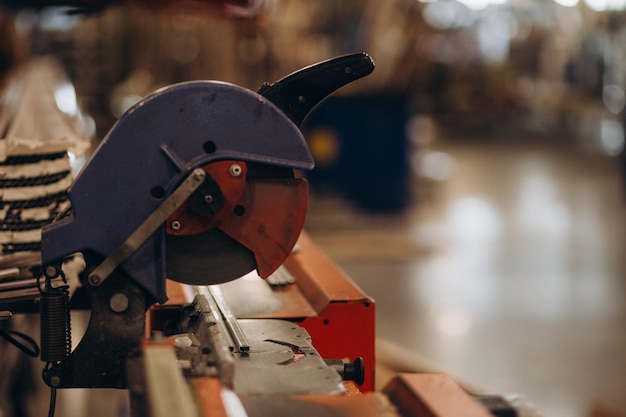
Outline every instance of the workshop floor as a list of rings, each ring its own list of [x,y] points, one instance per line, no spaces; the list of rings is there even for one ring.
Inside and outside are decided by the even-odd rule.
[[[313,195],[307,222],[307,231],[354,280],[377,301],[378,358],[382,369],[407,370],[433,369],[444,370],[471,388],[499,393],[522,393],[549,417],[589,417],[607,409],[626,416],[626,201],[618,160],[569,145],[519,139],[503,141],[469,140],[437,143],[432,150],[442,165],[451,169],[449,178],[440,181],[421,179],[415,182],[415,203],[403,215],[383,216],[362,213],[338,198]],[[387,374],[379,371],[382,383]]]

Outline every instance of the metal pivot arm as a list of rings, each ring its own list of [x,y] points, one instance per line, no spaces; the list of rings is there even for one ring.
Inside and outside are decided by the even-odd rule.
[[[125,260],[131,255],[157,230],[174,211],[180,207],[203,182],[206,178],[206,174],[204,170],[200,168],[196,168],[188,177],[147,219],[113,252],[99,265],[89,274],[88,281],[93,286],[98,286]]]

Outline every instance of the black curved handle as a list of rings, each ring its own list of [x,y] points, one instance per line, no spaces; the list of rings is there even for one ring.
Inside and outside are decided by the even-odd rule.
[[[312,65],[299,70],[271,84],[266,82],[257,92],[275,104],[299,127],[310,111],[329,95],[340,88],[371,73],[374,69],[374,63],[370,56],[364,53],[356,53],[335,58]]]

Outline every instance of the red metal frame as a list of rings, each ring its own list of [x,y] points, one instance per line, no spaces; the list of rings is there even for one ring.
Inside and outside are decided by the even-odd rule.
[[[299,249],[290,255],[285,263],[285,267],[295,278],[296,284],[275,289],[276,297],[280,299],[283,306],[280,310],[260,315],[255,318],[274,318],[291,320],[305,328],[312,338],[312,343],[323,358],[330,359],[346,359],[353,360],[358,357],[363,358],[365,369],[364,383],[360,388],[362,392],[375,391],[375,304],[373,299],[362,292],[328,257],[304,232],[298,241]],[[177,320],[178,316],[172,307],[189,302],[180,284],[168,280],[167,292],[170,299],[166,305],[153,307],[150,312],[148,330],[163,330],[169,320]]]

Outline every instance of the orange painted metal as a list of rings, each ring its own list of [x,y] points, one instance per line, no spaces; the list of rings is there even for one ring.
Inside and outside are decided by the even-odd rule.
[[[167,333],[169,329],[177,329],[180,321],[180,306],[185,305],[192,301],[188,299],[187,295],[184,290],[184,286],[177,282],[166,279],[166,292],[168,296],[168,301],[163,304],[156,304],[151,306],[146,315],[146,338],[149,338],[154,331],[158,331]]]
[[[337,417],[399,417],[394,408],[383,395],[375,393],[365,393],[367,394],[343,395],[314,395],[306,396],[274,395],[263,398],[257,398],[254,404],[264,410],[261,414],[269,416],[271,410],[281,409],[281,405],[289,405],[289,409],[298,409],[298,415],[308,417],[313,416],[318,417],[320,412]],[[191,381],[197,401],[200,417],[226,417],[227,415],[221,395],[221,386],[216,378],[198,378]],[[256,414],[260,414],[259,409],[255,409]],[[243,401],[245,407],[246,400],[244,396]]]
[[[220,285],[222,291],[227,303],[231,308],[235,316],[240,319],[254,319],[258,318],[279,319],[293,319],[316,316],[317,312],[313,309],[296,284],[282,285],[271,285],[252,273],[239,279]]]
[[[305,328],[311,336],[313,345],[322,357],[328,359],[348,359],[352,361],[357,357],[363,358],[365,369],[365,380],[360,390],[364,392],[375,391],[375,302],[335,265],[325,253],[310,239],[306,233],[302,233],[298,241],[299,250],[290,255],[284,265],[296,280],[296,284],[270,289],[265,288],[271,297],[276,297],[282,306],[279,310],[262,313],[254,317],[238,317],[242,318],[276,318],[292,320]],[[159,330],[178,319],[177,311],[170,306],[192,301],[186,299],[181,284],[169,281],[166,287],[171,300],[164,306],[154,306],[151,310],[151,322],[155,326],[152,330]],[[241,297],[247,302],[254,302],[254,298]],[[186,302],[180,303],[183,298]],[[232,306],[235,311],[237,306]]]
[[[232,215],[235,208],[241,200],[246,186],[246,179],[247,167],[244,161],[225,160],[216,162],[203,166],[202,169],[208,174],[207,178],[211,178],[217,183],[224,198],[224,206],[219,212],[212,216],[202,216],[195,213],[191,207],[189,200],[185,201],[166,221],[166,232],[171,235],[193,235],[205,232],[219,226],[228,216]],[[230,171],[231,167],[236,165],[240,170],[237,175],[232,175]],[[179,228],[176,229],[172,228],[173,221],[178,221]]]
[[[217,183],[224,199],[224,205],[218,212],[211,215],[200,215],[194,212],[188,200],[169,217],[166,223],[166,233],[179,236],[199,234],[217,228],[254,253],[258,274],[265,279],[274,272],[288,257],[302,230],[305,220],[308,201],[308,186],[306,180],[294,178],[247,178],[247,165],[242,161],[225,160],[208,164],[202,167],[211,179]],[[232,167],[236,167],[237,174],[233,176]],[[206,196],[213,198],[217,196]]]
[[[278,311],[260,315],[264,318],[290,319],[304,327],[311,336],[313,345],[323,358],[353,360],[358,356],[363,358],[366,370],[365,383],[360,387],[349,381],[344,382],[346,394],[337,396],[277,396],[267,401],[284,401],[290,404],[297,403],[306,417],[306,410],[332,409],[332,415],[350,417],[409,416],[414,417],[491,417],[490,413],[447,375],[439,373],[399,374],[386,385],[382,392],[374,392],[375,360],[375,301],[363,293],[315,244],[304,232],[298,241],[299,249],[288,257],[285,265],[296,280],[296,284],[271,289],[271,293],[278,296],[287,304]],[[201,410],[201,417],[222,417],[226,416],[221,398],[219,380],[212,378],[200,378],[192,381]],[[175,305],[188,302],[182,284],[168,282],[167,290],[171,300],[165,305],[154,307],[166,319],[169,308],[175,313]],[[172,314],[171,320],[176,320],[179,316]]]
[[[308,198],[308,186],[306,181],[302,179],[254,179],[248,182],[242,199],[239,205],[246,211],[241,215],[234,213],[226,218],[218,228],[224,232],[254,253],[257,266],[257,272],[262,278],[266,278],[277,269],[288,257],[300,234],[305,221]]]
[[[365,379],[361,389],[366,392],[375,390],[375,304],[373,299],[367,295],[332,262],[328,256],[303,232],[298,242],[300,250],[288,258],[284,265],[294,276],[299,289],[318,314],[304,318],[299,324],[305,328],[312,338],[313,344],[322,357],[354,360],[357,357],[363,357],[365,369]]]
[[[351,302],[372,303],[373,299],[365,294],[311,239],[304,231],[298,241],[299,251],[297,251],[285,261],[285,267],[296,277],[298,286],[304,295],[318,313],[322,311],[331,302]]]
[[[361,395],[355,396],[296,396],[292,397],[293,400],[300,401],[303,410],[307,410],[307,404],[317,404],[327,407],[329,414],[333,416],[350,417],[401,417],[395,411],[395,409],[384,396],[376,393],[366,393]]]
[[[190,379],[194,390],[193,389],[200,411],[200,417],[229,417],[225,409],[221,394],[223,388],[218,378],[203,377]]]
[[[350,396],[354,396],[361,395],[363,394],[359,388],[357,384],[352,381],[343,381],[344,388],[345,390],[345,394],[343,395]]]
[[[187,299],[187,295],[183,289],[183,285],[177,282],[170,280],[166,280],[166,292],[168,296],[168,305],[183,305],[191,301]]]
[[[447,375],[442,373],[402,373],[397,376],[386,385],[383,392],[398,408],[403,416],[408,417],[492,417],[491,413],[465,391],[451,378]]]
[[[375,390],[375,305],[355,302],[331,302],[319,316],[307,318],[299,323],[310,334],[314,346],[321,356],[325,358],[347,359],[351,361],[361,356],[364,362],[365,374],[364,382],[360,389],[365,392]]]

